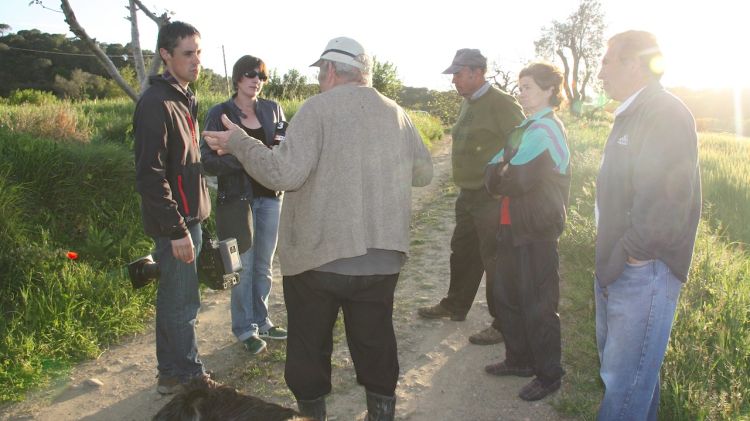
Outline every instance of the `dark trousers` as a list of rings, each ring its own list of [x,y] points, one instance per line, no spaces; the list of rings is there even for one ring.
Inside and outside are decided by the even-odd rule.
[[[559,260],[556,241],[537,242],[513,247],[510,226],[502,226],[497,244],[497,271],[495,281],[495,304],[499,314],[501,329],[505,341],[506,359],[510,365],[533,367],[537,376],[544,381],[553,381],[562,377],[560,320],[557,312],[559,300]]]
[[[468,189],[461,189],[455,205],[456,224],[451,241],[450,272],[450,282],[447,296],[439,303],[454,313],[466,314],[471,308],[483,274],[486,272],[486,296],[490,314],[495,320],[492,325],[499,329],[493,297],[493,284],[488,281],[494,278],[495,262],[496,235],[499,216],[499,201],[493,198],[483,189],[474,190]]]
[[[358,382],[368,391],[387,396],[394,396],[399,370],[396,340],[392,322],[394,292],[399,274],[386,275],[353,276],[315,271],[309,271],[283,278],[284,295],[288,318],[287,355],[285,369],[285,381],[297,400],[314,400],[331,392],[331,359],[333,344],[332,332],[340,307],[343,312],[347,342],[354,365]]]

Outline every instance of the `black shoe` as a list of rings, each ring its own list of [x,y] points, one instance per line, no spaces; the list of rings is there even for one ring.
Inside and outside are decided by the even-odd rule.
[[[521,389],[518,396],[525,401],[536,401],[544,398],[559,389],[561,385],[561,380],[559,379],[553,382],[545,383],[537,377]]]
[[[454,313],[440,304],[433,305],[435,306],[425,307],[419,308],[417,312],[420,317],[429,319],[448,318],[453,321],[464,321],[466,318],[466,314],[462,314]]]
[[[534,371],[533,368],[526,366],[514,366],[508,365],[506,361],[502,361],[502,362],[485,366],[485,371],[489,374],[497,376],[507,376],[530,377],[534,375]]]
[[[316,421],[327,421],[327,413],[326,408],[325,395],[318,398],[313,400],[297,400],[297,403],[299,411],[303,416],[308,417]]]
[[[367,414],[366,421],[393,421],[395,416],[395,408],[396,400],[395,396],[386,396],[375,393],[366,390]]]

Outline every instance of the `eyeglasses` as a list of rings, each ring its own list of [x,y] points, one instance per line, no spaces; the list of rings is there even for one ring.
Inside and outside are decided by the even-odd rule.
[[[265,72],[253,70],[251,70],[251,71],[243,73],[243,76],[248,78],[251,79],[256,77],[257,76],[261,81],[265,81],[269,78],[268,77]]]

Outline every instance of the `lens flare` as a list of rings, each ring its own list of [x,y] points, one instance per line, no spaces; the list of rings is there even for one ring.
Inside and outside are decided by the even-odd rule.
[[[663,55],[657,55],[650,59],[649,66],[650,70],[655,74],[660,75],[664,73],[665,67],[665,61]]]

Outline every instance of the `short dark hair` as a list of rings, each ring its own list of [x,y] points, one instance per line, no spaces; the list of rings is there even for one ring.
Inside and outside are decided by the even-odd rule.
[[[200,37],[199,31],[193,26],[187,23],[179,21],[171,22],[161,27],[158,34],[157,45],[157,49],[164,49],[168,51],[170,55],[171,55],[181,39],[192,36],[196,36]]]
[[[265,64],[262,59],[249,55],[244,55],[234,63],[232,74],[232,79],[233,87],[236,91],[239,82],[245,73],[255,70],[257,68],[261,72],[267,75],[267,69]]]
[[[655,60],[661,59],[662,55],[658,42],[654,34],[646,31],[630,30],[615,35],[610,38],[608,42],[609,47],[617,45],[620,60],[638,60],[641,66],[647,75],[657,80],[661,78],[663,72],[662,68],[653,66]]]
[[[562,72],[553,64],[541,61],[532,63],[523,68],[519,75],[519,79],[527,76],[531,77],[538,86],[543,90],[553,88],[552,95],[550,99],[550,105],[556,108],[561,104],[563,99],[561,89],[563,78]]]

